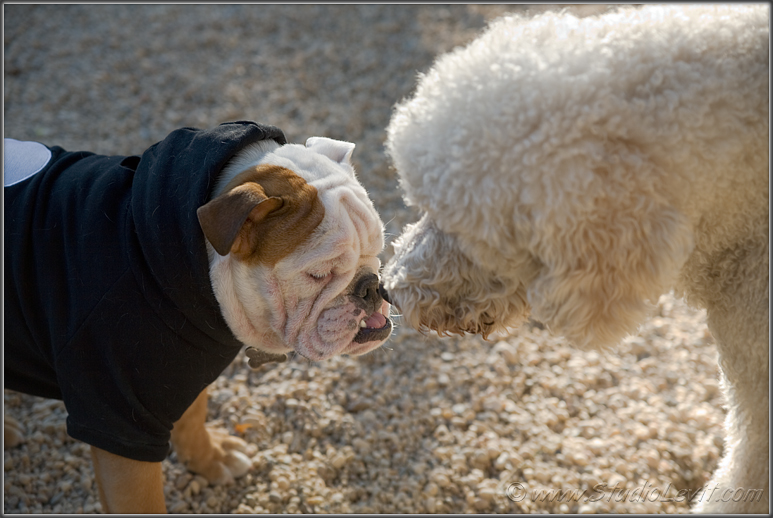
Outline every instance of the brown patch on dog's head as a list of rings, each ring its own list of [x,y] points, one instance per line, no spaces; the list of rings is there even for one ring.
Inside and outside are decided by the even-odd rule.
[[[291,170],[275,165],[263,164],[240,173],[227,184],[222,194],[200,207],[197,211],[200,224],[205,236],[220,255],[232,254],[242,261],[272,265],[293,252],[312,232],[324,218],[324,208],[316,189]]]

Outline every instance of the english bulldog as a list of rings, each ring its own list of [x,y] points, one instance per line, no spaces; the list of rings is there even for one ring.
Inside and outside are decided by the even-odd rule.
[[[208,387],[246,344],[251,365],[284,358],[289,351],[315,362],[340,354],[361,355],[383,344],[392,331],[388,305],[379,294],[379,255],[383,246],[383,224],[350,164],[354,144],[321,137],[310,137],[305,145],[289,144],[279,128],[240,120],[204,130],[180,128],[138,156],[102,156],[5,138],[4,149],[5,283],[5,388],[65,401],[68,435],[90,444],[103,511],[120,513],[165,512],[161,463],[169,451],[169,440],[182,463],[217,484],[245,474],[251,464],[241,439],[205,426]]]

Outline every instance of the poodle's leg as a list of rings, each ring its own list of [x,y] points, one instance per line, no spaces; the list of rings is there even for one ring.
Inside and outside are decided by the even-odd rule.
[[[768,336],[769,330],[768,247],[765,245],[734,252],[732,260],[717,261],[724,266],[715,272],[723,287],[720,300],[708,306],[708,325],[718,345],[723,388],[727,403],[725,452],[719,466],[700,501],[694,503],[694,512],[719,513],[768,513],[769,499],[769,406],[768,367],[769,353]]]

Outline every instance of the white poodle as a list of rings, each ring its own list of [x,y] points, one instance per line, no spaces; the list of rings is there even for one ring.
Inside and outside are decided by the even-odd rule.
[[[673,289],[693,305],[707,309],[709,327],[718,343],[723,385],[728,404],[726,452],[711,484],[718,486],[711,501],[696,502],[693,510],[708,512],[768,512],[769,233],[769,5],[651,5],[583,19],[552,12],[532,18],[506,17],[495,22],[474,43],[441,57],[420,80],[414,96],[398,105],[388,128],[387,147],[409,204],[419,207],[424,216],[395,241],[395,255],[385,268],[383,288],[411,327],[446,333],[489,333],[522,323],[529,315],[580,347],[608,348],[637,329],[661,294]],[[763,490],[761,495],[746,502],[723,498],[739,488]]]

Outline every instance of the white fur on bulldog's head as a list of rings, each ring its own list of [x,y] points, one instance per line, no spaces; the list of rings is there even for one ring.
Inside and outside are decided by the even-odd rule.
[[[226,320],[236,337],[245,344],[272,353],[295,351],[311,360],[322,360],[337,354],[362,354],[382,344],[390,334],[389,306],[378,293],[379,254],[383,247],[383,225],[364,189],[356,179],[350,160],[354,144],[313,136],[304,146],[292,144],[281,146],[272,141],[262,142],[246,149],[231,161],[221,175],[212,200],[198,211],[210,248],[212,285]]]

